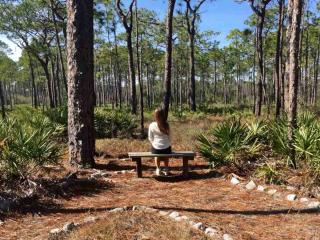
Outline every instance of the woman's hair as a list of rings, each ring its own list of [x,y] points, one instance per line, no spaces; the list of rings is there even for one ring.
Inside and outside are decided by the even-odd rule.
[[[170,135],[170,128],[166,118],[165,110],[162,108],[160,107],[156,109],[154,113],[154,117],[157,123],[159,129],[163,134]]]

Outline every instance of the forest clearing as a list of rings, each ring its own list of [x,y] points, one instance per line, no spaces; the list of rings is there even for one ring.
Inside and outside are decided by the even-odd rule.
[[[320,60],[320,2],[315,0],[94,0],[1,0],[0,8],[0,239],[46,239],[50,240],[81,239],[162,239],[166,240],[245,239],[320,239],[320,117],[318,95]]]

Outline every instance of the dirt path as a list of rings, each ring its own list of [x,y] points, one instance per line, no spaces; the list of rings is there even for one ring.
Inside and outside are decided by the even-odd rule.
[[[236,239],[308,239],[313,240],[320,239],[320,214],[319,210],[311,211],[304,211],[305,206],[298,202],[290,202],[282,198],[275,199],[267,194],[255,191],[249,191],[237,186],[233,186],[217,173],[208,171],[200,160],[194,162],[195,167],[191,179],[185,180],[175,177],[156,179],[152,177],[152,169],[147,167],[144,173],[145,178],[137,179],[135,173],[113,174],[107,178],[112,182],[112,187],[104,188],[86,192],[70,198],[61,198],[55,201],[51,209],[42,209],[40,215],[28,213],[22,215],[5,218],[5,223],[0,228],[0,239],[46,239],[50,230],[56,227],[61,227],[66,221],[78,221],[90,215],[100,215],[110,208],[135,205],[140,204],[154,207],[154,208],[178,211],[191,218],[205,223],[210,226],[214,226],[230,234]],[[108,166],[106,172],[113,173],[109,170],[133,169],[133,163],[119,160],[119,164]],[[152,162],[148,162],[148,166],[153,166]]]

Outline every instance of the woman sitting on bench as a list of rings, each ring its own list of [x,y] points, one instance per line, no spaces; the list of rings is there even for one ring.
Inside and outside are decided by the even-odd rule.
[[[150,151],[154,154],[170,154],[172,150],[171,149],[170,133],[170,129],[169,125],[167,121],[165,112],[163,108],[157,108],[154,113],[154,117],[155,121],[150,124],[149,127],[148,135],[149,141],[150,141],[152,146]],[[165,175],[166,176],[170,174],[169,171],[168,167],[169,163],[169,158],[167,157],[155,157],[156,173],[157,176]],[[160,162],[163,161],[165,167],[162,172],[160,168]]]

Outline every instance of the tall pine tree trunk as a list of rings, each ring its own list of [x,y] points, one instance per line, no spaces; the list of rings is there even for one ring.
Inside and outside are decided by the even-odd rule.
[[[295,136],[294,132],[297,127],[297,102],[298,90],[299,68],[299,51],[300,37],[301,19],[303,3],[303,0],[289,0],[288,7],[288,16],[287,41],[288,50],[287,63],[287,75],[289,84],[288,103],[288,110],[287,114],[288,118],[288,137],[290,152],[290,157],[293,167],[297,167],[295,156],[295,150],[294,146]]]
[[[173,23],[173,14],[176,0],[168,0],[167,20],[166,21],[166,45],[165,66],[165,79],[164,83],[165,87],[164,102],[164,107],[166,115],[168,116],[169,107],[171,94],[171,88],[172,68],[172,37],[173,31],[172,27]]]
[[[282,62],[282,48],[283,50],[282,43],[283,24],[284,12],[284,0],[278,0],[279,10],[278,9],[279,17],[278,21],[277,40],[276,47],[275,68],[275,93],[276,111],[275,115],[277,119],[280,115],[281,105],[281,82]]]
[[[1,111],[2,119],[5,119],[6,118],[5,105],[5,99],[4,95],[3,86],[2,82],[0,80],[0,95],[1,107]]]
[[[67,23],[67,55],[68,77],[68,123],[69,145],[69,158],[70,162],[82,167],[94,167],[95,140],[94,119],[94,74],[93,41],[94,36],[93,27],[93,0],[67,0],[67,14],[68,18]]]

